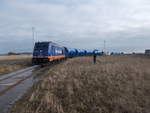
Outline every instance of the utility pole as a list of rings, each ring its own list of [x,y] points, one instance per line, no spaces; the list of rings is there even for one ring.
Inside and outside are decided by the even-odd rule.
[[[33,26],[32,28],[32,33],[33,45],[34,47],[35,39],[35,34],[34,31],[35,33],[35,28]]]
[[[105,54],[106,45],[106,41],[104,39],[104,52]]]

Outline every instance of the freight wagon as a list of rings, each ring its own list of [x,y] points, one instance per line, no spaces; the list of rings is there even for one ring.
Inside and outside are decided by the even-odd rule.
[[[72,58],[78,56],[78,50],[77,49],[69,48],[64,49],[66,50],[66,57],[68,58]]]

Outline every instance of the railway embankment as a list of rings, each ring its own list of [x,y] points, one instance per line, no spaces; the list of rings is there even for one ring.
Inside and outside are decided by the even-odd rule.
[[[31,60],[32,56],[30,55],[11,55],[9,56],[0,56],[0,75],[2,75],[12,72],[22,69],[28,67],[32,65]]]
[[[102,56],[97,58],[97,63],[93,65],[92,57],[81,57],[70,59],[57,65],[51,66],[44,70],[39,74],[40,80],[36,83],[33,86],[20,100],[15,103],[11,109],[10,113],[149,113],[150,111],[150,79],[150,69],[149,71],[150,63],[150,59],[145,57],[133,56]]]

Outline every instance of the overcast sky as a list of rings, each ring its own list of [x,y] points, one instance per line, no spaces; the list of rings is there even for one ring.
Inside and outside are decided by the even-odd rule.
[[[53,41],[60,44],[68,47],[89,49],[93,49],[97,48],[101,50],[103,49],[103,43],[106,39],[106,49],[109,51],[127,51],[131,52],[136,51],[143,51],[148,48],[150,48],[150,0],[0,0],[0,53],[5,53],[9,51],[15,51],[19,52],[28,51],[32,51],[33,47],[32,31],[32,27],[35,27],[36,34],[35,39],[37,41]]]

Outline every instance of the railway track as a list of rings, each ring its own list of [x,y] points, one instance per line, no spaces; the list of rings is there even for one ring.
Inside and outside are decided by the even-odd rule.
[[[14,72],[9,74],[3,75],[0,77],[0,95],[4,94],[5,92],[17,85],[28,78],[32,76],[32,72],[38,67],[40,66],[36,65],[31,67],[30,67]]]

